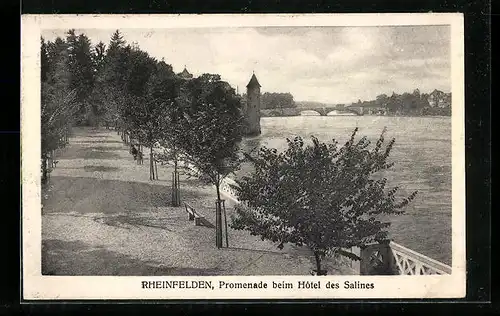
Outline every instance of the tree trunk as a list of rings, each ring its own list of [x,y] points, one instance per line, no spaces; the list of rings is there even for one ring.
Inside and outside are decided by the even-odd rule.
[[[155,177],[157,181],[159,179],[158,174],[157,163],[156,159],[154,162],[154,165]]]
[[[174,157],[174,169],[172,185],[172,205],[175,206],[180,206],[180,190],[179,179],[178,166],[178,162],[176,157]]]
[[[153,158],[153,150],[151,146],[150,148],[150,180],[153,180],[154,179],[154,175]]]
[[[174,157],[174,173],[176,173],[177,175],[178,171],[178,164],[177,157]]]
[[[217,181],[216,188],[217,193],[216,210],[216,242],[217,248],[222,248],[222,220],[221,203],[220,190],[219,185],[220,187],[219,181]]]
[[[221,201],[220,188],[220,184],[216,184],[217,196],[217,200],[220,201]]]
[[[326,275],[327,270],[322,270],[321,267],[322,254],[318,251],[314,251],[314,254],[316,262],[316,275],[320,276],[322,275]]]
[[[225,235],[226,243],[226,247],[229,247],[228,238],[228,231],[227,216],[225,206],[225,204],[223,203],[224,218],[225,226]],[[223,202],[225,201],[221,201]]]

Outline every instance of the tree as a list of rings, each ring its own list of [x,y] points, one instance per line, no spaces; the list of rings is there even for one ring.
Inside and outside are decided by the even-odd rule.
[[[183,111],[181,103],[181,91],[186,81],[175,75],[171,66],[166,64],[163,60],[157,64],[156,73],[152,76],[148,86],[149,95],[151,102],[156,103],[156,107],[161,108],[163,113],[161,115],[162,119],[158,139],[162,150],[157,154],[157,159],[163,162],[172,163],[174,167],[174,171],[172,175],[172,206],[180,206],[179,167],[179,161],[181,153],[178,144],[184,141],[183,136],[183,131],[187,127],[182,125],[181,119],[183,115]]]
[[[94,64],[95,72],[99,72],[102,68],[104,66],[104,62],[106,55],[106,46],[101,40],[94,48],[94,54],[92,55]]]
[[[217,198],[216,205],[216,239],[217,247],[222,247],[222,206],[220,191],[220,186],[224,178],[239,168],[240,160],[238,153],[238,147],[243,135],[244,125],[240,99],[228,83],[221,81],[219,75],[205,74],[199,77],[187,81],[182,98],[184,113],[178,124],[185,127],[183,136],[176,145],[183,153],[185,159],[197,169],[197,173],[216,187]],[[226,244],[228,243],[226,228]]]
[[[282,113],[284,108],[292,108],[296,107],[295,101],[293,100],[293,96],[289,93],[271,93],[267,92],[262,95],[262,109],[280,109]]]
[[[92,51],[92,46],[89,38],[84,34],[76,35],[74,29],[67,31],[68,57],[68,64],[71,76],[70,84],[70,88],[76,92],[76,100],[79,105],[79,118],[80,124],[94,125],[100,123],[94,119],[96,119],[96,109],[94,104],[90,102],[89,98],[90,98],[94,87],[95,77],[95,72],[94,57]]]
[[[380,107],[385,107],[387,103],[388,97],[386,94],[380,94],[382,95],[378,95],[376,98],[377,105]]]
[[[125,91],[125,78],[128,70],[129,48],[124,47],[126,43],[117,29],[113,34],[107,48],[96,78],[97,88],[94,93],[98,95],[100,103],[102,107],[102,115],[104,120],[107,125],[114,125],[116,127],[123,124],[120,114],[120,109],[123,108],[126,100]]]
[[[41,57],[40,55],[41,61],[41,67],[40,65],[41,71],[41,80],[42,82],[46,82],[48,77],[48,74],[50,70],[50,62],[49,58],[48,45],[45,41],[43,37],[41,37]]]
[[[48,178],[48,170],[47,161],[53,151],[64,146],[67,140],[67,136],[71,127],[76,110],[75,103],[75,99],[76,95],[75,91],[70,89],[70,75],[68,67],[68,53],[66,49],[66,43],[59,38],[53,43],[49,42],[45,44],[43,38],[41,45],[41,139],[42,181],[45,184]]]
[[[132,137],[150,149],[150,180],[155,180],[154,161],[154,155],[153,148],[160,138],[165,103],[159,103],[148,95],[148,84],[153,77],[156,66],[156,61],[150,57],[147,53],[138,49],[132,49],[129,61],[129,70],[127,74],[125,87],[127,98],[127,103],[122,109],[121,113],[126,125],[130,131]]]
[[[282,249],[285,242],[310,248],[316,258],[316,272],[322,275],[321,262],[327,254],[336,253],[357,260],[361,259],[345,249],[387,239],[390,222],[384,221],[381,215],[403,214],[402,208],[415,198],[416,192],[396,203],[397,187],[385,190],[387,180],[379,174],[392,166],[387,160],[394,143],[394,138],[386,144],[384,138],[384,131],[372,149],[366,136],[355,142],[356,128],[350,138],[341,148],[335,140],[330,144],[322,143],[316,138],[312,136],[312,145],[305,145],[300,136],[288,141],[288,147],[283,153],[263,146],[256,157],[248,157],[254,166],[253,173],[238,180],[236,188],[240,202],[232,219],[232,228],[239,230],[248,230],[252,234],[278,243],[278,248]]]
[[[400,96],[394,92],[393,92],[391,96],[388,98],[386,107],[389,112],[394,113],[398,113],[400,110],[401,112],[401,103]]]

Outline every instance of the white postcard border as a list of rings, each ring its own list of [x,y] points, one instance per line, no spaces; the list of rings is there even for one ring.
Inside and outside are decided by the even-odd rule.
[[[459,13],[395,14],[335,14],[193,15],[22,15],[21,82],[22,206],[22,278],[23,300],[65,299],[263,299],[289,299],[320,298],[327,299],[354,298],[459,298],[465,296],[466,288],[465,229],[465,187],[464,42],[463,15]],[[206,27],[304,26],[379,26],[384,25],[451,25],[452,101],[452,275],[402,276],[327,276],[323,277],[303,276],[221,276],[193,277],[170,276],[166,277],[96,276],[41,276],[41,229],[40,156],[40,38],[41,30],[78,28],[127,29]],[[216,290],[164,289],[141,289],[141,281],[161,281],[201,280],[212,281]],[[257,282],[266,281],[271,288],[258,290],[246,289],[217,289],[219,281],[236,282]],[[272,289],[272,282],[313,282],[319,280],[323,283],[322,289]],[[344,281],[374,283],[375,289],[343,289]],[[329,281],[342,284],[339,289],[327,289],[323,286]]]

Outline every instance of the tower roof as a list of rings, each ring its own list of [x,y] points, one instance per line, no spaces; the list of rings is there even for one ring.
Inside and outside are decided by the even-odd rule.
[[[247,88],[254,87],[254,86],[261,87],[261,86],[258,81],[255,75],[256,74],[253,74],[248,84],[247,83]]]
[[[185,66],[183,70],[180,74],[179,72],[179,76],[180,76],[184,78],[192,78],[192,73],[191,75]]]

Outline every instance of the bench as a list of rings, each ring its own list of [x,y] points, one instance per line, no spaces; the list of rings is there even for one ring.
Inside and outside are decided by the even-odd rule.
[[[184,202],[186,211],[188,214],[188,219],[190,220],[194,220],[195,226],[201,226],[202,220],[204,220],[204,216],[202,216],[195,211],[195,209],[190,206],[186,203],[185,204]]]

